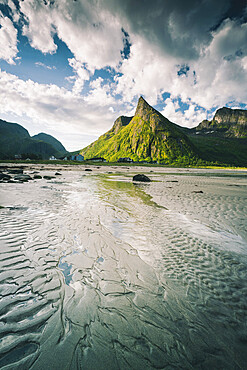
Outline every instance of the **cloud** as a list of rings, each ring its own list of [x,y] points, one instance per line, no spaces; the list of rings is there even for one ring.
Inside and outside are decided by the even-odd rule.
[[[165,108],[160,112],[172,122],[179,124],[180,126],[187,127],[191,128],[197,126],[199,122],[203,121],[205,119],[212,118],[208,116],[206,111],[202,108],[194,104],[190,104],[188,108],[184,110],[184,112],[181,111],[179,102],[168,97],[165,101]]]
[[[77,94],[79,94],[82,90],[84,86],[85,82],[89,80],[91,75],[89,71],[87,69],[85,65],[86,64],[81,63],[74,58],[68,58],[69,64],[73,69],[75,73],[75,76],[70,76],[66,78],[69,81],[73,83],[73,91]]]
[[[145,38],[151,44],[156,45],[163,54],[175,57],[189,60],[197,58],[200,55],[201,47],[208,44],[211,39],[210,31],[220,24],[225,14],[231,6],[232,1],[228,0],[219,0],[216,2],[213,0],[202,1],[196,0],[189,0],[185,2],[184,0],[148,1],[141,2],[137,0],[106,0],[102,3],[117,16],[121,18],[122,23],[125,25],[125,29],[131,34]]]
[[[17,44],[17,30],[14,26],[10,19],[6,17],[0,11],[0,58],[6,61],[10,64],[15,64],[14,60],[17,55],[18,51]]]
[[[52,53],[56,52],[57,46],[54,42],[53,36],[56,32],[58,36],[65,43],[74,55],[76,60],[81,63],[86,65],[88,69],[92,72],[96,69],[104,68],[105,66],[116,67],[121,59],[121,51],[124,46],[124,35],[120,24],[118,18],[113,16],[110,11],[101,6],[100,2],[87,0],[81,1],[71,2],[64,0],[49,2],[39,2],[32,0],[27,0],[20,3],[20,10],[26,22],[23,28],[23,34],[29,38],[31,46],[45,53]]]
[[[55,32],[52,19],[52,13],[49,9],[45,4],[45,2],[39,2],[31,0],[26,0],[19,3],[20,5],[20,11],[24,18],[25,23],[22,29],[23,35],[28,37],[31,46],[34,48],[39,50],[43,53],[55,53],[57,49],[57,45],[54,43],[53,36]]]
[[[0,114],[6,115],[13,112],[20,117],[29,117],[34,126],[41,126],[45,129],[56,131],[60,137],[77,133],[78,136],[83,135],[87,135],[95,137],[109,129],[109,124],[111,125],[115,118],[106,102],[100,106],[98,104],[94,105],[93,101],[88,102],[83,97],[65,89],[54,85],[40,84],[29,80],[25,81],[13,75],[0,70],[0,101],[1,99]],[[26,129],[32,129],[31,123]],[[73,148],[74,150],[79,148]]]
[[[199,105],[207,110],[217,106],[222,106],[233,101],[239,103],[247,101],[247,91],[245,87],[247,82],[246,63],[246,55],[247,23],[241,24],[236,20],[229,19],[224,21],[220,27],[215,31],[211,31],[211,40],[207,47],[202,48],[200,55],[196,60],[189,60],[185,59],[178,63],[178,59],[172,56],[167,57],[162,54],[154,45],[150,45],[144,37],[138,37],[132,38],[132,44],[130,50],[129,58],[124,60],[119,70],[120,74],[115,78],[116,84],[116,92],[122,95],[125,101],[130,101],[142,93],[151,104],[156,104],[160,96],[165,92],[171,94],[172,98],[180,97],[182,101],[186,103]],[[186,73],[180,73],[186,67]]]
[[[240,17],[244,10],[243,6],[236,7],[231,0],[207,1],[190,0],[186,3],[181,0],[174,0],[147,2],[140,2],[136,0],[107,0],[97,1],[81,0],[71,3],[66,0],[41,2],[27,0],[20,3],[20,8],[27,22],[23,29],[33,46],[44,52],[55,52],[57,46],[54,44],[53,35],[56,31],[59,38],[64,41],[75,56],[68,61],[76,74],[68,78],[73,84],[73,91],[81,94],[86,81],[90,81],[96,69],[111,67],[118,73],[115,79],[115,89],[110,81],[113,96],[120,93],[123,103],[132,103],[141,93],[153,104],[157,103],[163,92],[167,92],[174,96],[179,96],[184,101],[190,100],[208,110],[214,105],[224,104],[232,100],[240,101],[246,98],[244,85],[245,81],[246,25]],[[109,99],[110,90],[106,92],[106,86],[100,92],[89,93],[87,98],[96,101],[97,94],[99,105],[101,93]],[[126,42],[126,34],[128,34],[128,44],[129,52],[122,61],[123,49]],[[233,18],[224,19],[226,13]],[[181,72],[186,65],[186,74]]]
[[[187,76],[180,76],[174,80],[173,88],[170,90],[173,96],[181,95],[184,101],[190,99],[197,104],[209,110],[212,106],[222,106],[231,101],[240,102],[245,102],[247,99],[247,91],[245,87],[247,82],[246,57],[247,51],[246,47],[247,31],[247,24],[239,24],[239,22],[227,19],[218,29],[212,33],[212,39],[209,45],[201,53],[200,58],[192,63],[190,63],[190,69]]]
[[[56,67],[54,66],[50,66],[45,64],[41,62],[35,62],[35,65],[39,67],[42,67],[49,70],[56,69]]]

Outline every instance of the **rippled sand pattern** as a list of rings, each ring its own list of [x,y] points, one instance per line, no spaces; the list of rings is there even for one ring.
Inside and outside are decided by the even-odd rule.
[[[245,369],[247,361],[247,248],[246,215],[247,181],[245,176],[203,176],[191,173],[181,175],[171,174],[153,174],[153,179],[159,181],[143,185],[134,185],[128,175],[102,175],[84,174],[80,172],[64,172],[59,181],[41,180],[24,184],[1,184],[1,203],[5,206],[0,212],[0,368],[11,369]]]

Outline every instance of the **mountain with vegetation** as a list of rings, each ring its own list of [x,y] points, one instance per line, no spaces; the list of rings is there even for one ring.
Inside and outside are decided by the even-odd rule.
[[[56,151],[57,152],[66,152],[66,150],[65,148],[60,141],[59,141],[54,137],[45,133],[39,133],[39,134],[32,136],[32,139],[45,142],[46,143],[51,144],[52,146]]]
[[[94,142],[85,148],[81,150],[81,154],[87,159],[95,157],[102,157],[111,162],[117,161],[121,158],[130,158],[135,161],[153,161],[161,163],[171,163],[175,161],[184,162],[189,160],[193,161],[199,157],[196,149],[188,137],[183,132],[181,127],[171,122],[160,113],[152,107],[140,96],[134,117],[128,117],[122,116],[117,119],[111,129]]]
[[[16,123],[11,123],[0,119],[0,159],[12,159],[16,155],[20,155],[24,158],[39,159],[46,159],[53,155],[56,157],[62,156],[66,154],[66,150],[62,144],[58,140],[51,136],[43,133],[36,135],[33,137],[30,136],[27,130],[20,125]]]
[[[196,148],[201,158],[205,161],[209,161],[238,166],[247,166],[247,111],[240,109],[232,109],[224,107],[217,110],[212,120],[211,121],[205,120],[200,123],[196,128],[190,129],[183,128],[183,131],[190,139]]]
[[[209,134],[214,136],[229,137],[243,138],[247,138],[247,111],[239,109],[232,109],[224,107],[217,110],[216,113],[211,121],[205,120],[198,125],[195,129],[196,133],[201,134]]]

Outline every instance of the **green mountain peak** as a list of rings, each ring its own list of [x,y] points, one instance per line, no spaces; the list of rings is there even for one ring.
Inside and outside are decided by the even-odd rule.
[[[196,151],[193,145],[187,137],[178,126],[171,122],[146,102],[144,98],[140,96],[134,117],[129,117],[121,116],[115,121],[112,129],[103,135],[97,140],[86,148],[82,149],[80,153],[87,159],[94,157],[103,157],[109,161],[116,161],[120,158],[124,157],[128,157],[135,161],[153,161],[164,162],[187,156],[196,156]]]

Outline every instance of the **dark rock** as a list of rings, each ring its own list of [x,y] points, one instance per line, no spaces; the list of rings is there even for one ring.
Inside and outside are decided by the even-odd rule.
[[[26,174],[19,174],[15,176],[14,175],[14,180],[20,181],[24,181],[25,182],[33,179],[32,178],[32,177]]]
[[[92,171],[92,169],[86,168],[85,171]]]
[[[12,169],[8,170],[8,173],[11,174],[23,174],[23,169]]]
[[[33,177],[33,179],[42,179],[42,176],[40,175],[35,174]]]
[[[63,175],[61,173],[57,172],[55,174],[56,176],[61,175]]]
[[[45,175],[44,178],[44,179],[49,180],[53,179],[56,177],[52,176]]]
[[[191,193],[195,193],[199,194],[203,193],[203,191],[199,190],[201,191],[194,191]]]
[[[0,180],[7,180],[11,179],[11,176],[7,174],[0,173]]]
[[[150,180],[146,175],[142,174],[138,174],[134,176],[133,177],[133,181],[147,182],[151,182],[151,178]]]

